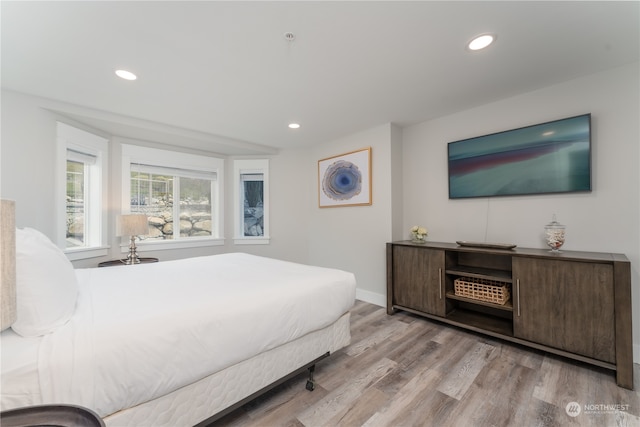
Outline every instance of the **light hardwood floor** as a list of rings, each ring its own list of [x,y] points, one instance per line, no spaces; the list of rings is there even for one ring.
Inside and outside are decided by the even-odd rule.
[[[404,426],[599,426],[640,426],[640,393],[617,387],[613,372],[533,350],[401,312],[389,317],[383,308],[358,301],[352,311],[351,320],[352,344],[318,363],[315,375],[316,389],[310,392],[305,389],[307,374],[301,374],[215,423],[215,427],[328,426],[365,426],[369,427]],[[640,367],[635,364],[635,390],[639,389]],[[567,406],[581,411],[576,417],[568,416]]]

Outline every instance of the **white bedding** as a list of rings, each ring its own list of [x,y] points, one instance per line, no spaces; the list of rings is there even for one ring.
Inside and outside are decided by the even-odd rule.
[[[333,323],[352,307],[355,296],[355,279],[351,273],[236,253],[141,265],[77,270],[80,292],[77,308],[69,323],[43,338],[39,347],[38,368],[42,402],[72,403],[89,407],[102,416],[154,399],[246,359]],[[7,408],[3,392],[3,410]]]
[[[25,406],[40,404],[41,400],[37,367],[38,350],[42,337],[21,337],[10,328],[2,332],[0,340],[1,364],[0,387],[2,397],[0,410]]]

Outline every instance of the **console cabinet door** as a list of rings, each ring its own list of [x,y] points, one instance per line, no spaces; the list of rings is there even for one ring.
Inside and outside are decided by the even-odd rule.
[[[613,265],[585,262],[513,257],[512,264],[516,298],[514,302],[514,333],[516,337],[607,362],[615,363],[614,283]]]
[[[394,245],[393,250],[393,270],[392,303],[433,315],[445,316],[445,298],[442,280],[445,256],[444,251],[417,247]]]

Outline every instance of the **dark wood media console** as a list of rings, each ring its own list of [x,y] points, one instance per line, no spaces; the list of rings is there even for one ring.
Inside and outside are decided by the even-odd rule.
[[[616,371],[617,385],[633,390],[632,316],[631,307],[631,277],[629,260],[623,254],[567,251],[552,254],[549,250],[521,248],[510,250],[461,246],[451,243],[430,242],[423,244],[401,241],[387,243],[387,313],[392,314],[398,309],[471,330]],[[510,293],[510,298],[504,305],[458,295],[455,291],[456,280],[465,280],[499,284]]]

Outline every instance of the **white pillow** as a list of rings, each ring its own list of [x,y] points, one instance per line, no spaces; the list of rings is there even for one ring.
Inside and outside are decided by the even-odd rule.
[[[26,228],[16,230],[16,244],[17,318],[12,327],[15,332],[24,337],[31,337],[45,335],[52,332],[67,322],[74,312],[78,294],[78,286],[76,276],[72,265],[61,250],[55,245],[43,234],[35,229]]]

